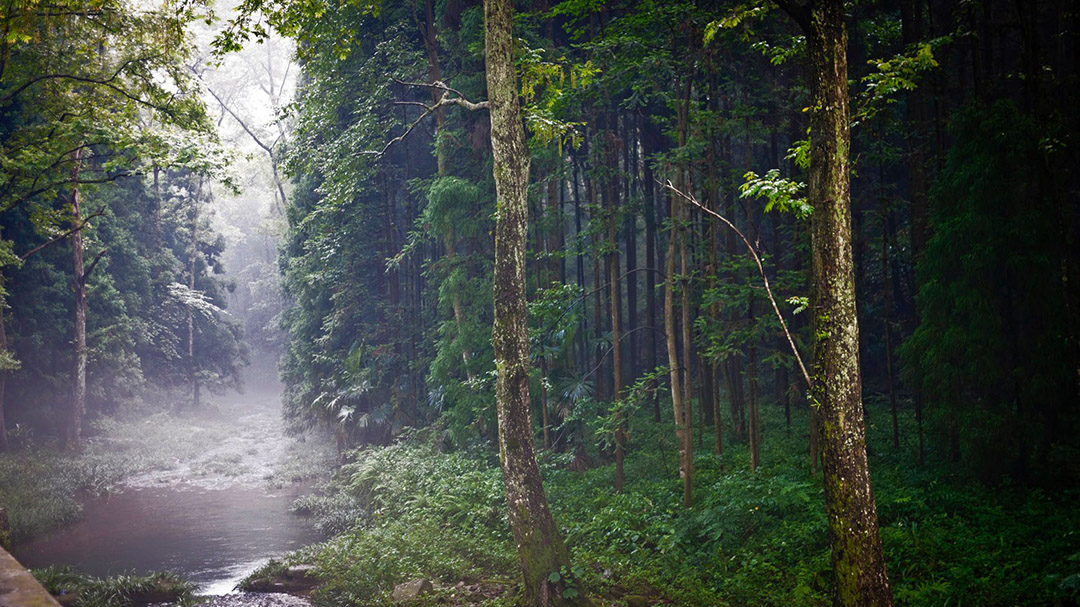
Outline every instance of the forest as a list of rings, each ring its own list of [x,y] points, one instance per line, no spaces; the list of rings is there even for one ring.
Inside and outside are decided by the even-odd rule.
[[[168,601],[217,607],[417,605],[560,606],[609,605],[1055,606],[1080,605],[1080,3],[1060,0],[0,0],[0,540],[63,605],[123,607]],[[55,548],[75,526],[139,535],[124,522],[166,503],[226,512],[283,536],[241,556],[188,541],[180,552],[219,552],[223,575],[141,554],[106,566],[122,550],[103,538],[78,557]],[[179,538],[206,521],[175,520]]]

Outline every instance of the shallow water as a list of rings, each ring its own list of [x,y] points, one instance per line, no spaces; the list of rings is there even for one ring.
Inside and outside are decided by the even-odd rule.
[[[161,570],[172,571],[199,585],[203,594],[222,594],[231,591],[236,582],[266,560],[320,539],[307,520],[288,512],[288,505],[301,491],[297,486],[274,491],[238,485],[216,489],[179,485],[161,488],[131,488],[110,496],[91,499],[84,503],[83,520],[15,548],[14,554],[25,566],[33,568],[51,565],[70,565],[83,572],[99,576],[112,575],[128,571],[147,572]]]
[[[85,499],[81,521],[13,547],[12,553],[25,567],[38,568],[53,565],[69,565],[89,575],[106,576],[129,572],[171,571],[198,585],[200,594],[218,595],[232,592],[236,583],[266,561],[322,539],[306,518],[289,513],[289,504],[308,487],[295,484],[271,490],[266,481],[289,456],[294,439],[284,436],[276,391],[252,394],[226,396],[223,406],[209,406],[187,419],[187,428],[211,428],[217,438],[204,449],[175,461],[166,469],[153,469],[134,475],[108,495]],[[262,604],[273,597],[233,595],[231,605]],[[304,444],[305,449],[316,449],[318,445]]]

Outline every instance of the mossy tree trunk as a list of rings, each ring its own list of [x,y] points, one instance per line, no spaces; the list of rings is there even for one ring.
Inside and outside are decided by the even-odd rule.
[[[519,105],[515,71],[512,61],[512,3],[508,0],[485,0],[486,71],[491,122],[491,137],[497,198],[497,211],[494,274],[494,318],[493,343],[497,369],[496,398],[501,462],[512,527],[522,567],[524,604],[529,607],[576,604],[581,601],[564,599],[565,577],[556,578],[551,574],[570,570],[569,553],[550,513],[534,451],[529,398],[529,371],[525,268],[527,225],[527,189],[530,161]]]
[[[822,467],[835,583],[834,605],[887,607],[894,604],[887,578],[867,460],[859,355],[859,331],[856,309],[851,224],[849,163],[850,127],[847,63],[847,41],[843,0],[815,0],[808,7],[791,1],[780,2],[807,32],[811,102],[810,129],[811,152],[808,195],[812,208],[812,262],[815,350],[813,406],[818,408]]]

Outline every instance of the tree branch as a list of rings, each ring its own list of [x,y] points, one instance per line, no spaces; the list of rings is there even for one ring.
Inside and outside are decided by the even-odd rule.
[[[458,91],[450,88],[440,81],[433,83],[419,83],[407,82],[392,78],[393,81],[404,86],[415,86],[431,88],[444,91],[443,94],[437,102],[431,105],[413,101],[394,102],[395,105],[416,105],[424,108],[424,112],[414,121],[410,124],[402,134],[388,141],[381,151],[364,151],[360,153],[364,155],[371,155],[380,158],[395,144],[402,141],[426,118],[436,112],[439,108],[456,105],[468,110],[473,111],[488,109],[489,105],[487,101],[475,103],[468,100]],[[457,97],[449,97],[450,93],[455,93]]]
[[[158,56],[147,56],[128,60],[120,65],[112,75],[103,79],[99,79],[71,74],[46,74],[30,79],[0,99],[0,104],[7,105],[17,96],[28,88],[42,81],[61,79],[104,86],[137,103],[161,111],[166,111],[166,108],[159,107],[130,93],[113,83],[133,63],[151,60]]]
[[[697,201],[693,196],[685,193],[674,187],[669,180],[667,183],[660,183],[664,187],[673,192],[711,216],[721,221],[737,234],[744,243],[756,264],[763,282],[767,295],[798,364],[808,388],[812,386],[811,378],[776,301],[773,293],[762,262],[755,248],[743,233],[728,219]]]
[[[82,284],[85,285],[94,269],[100,261],[108,252],[109,248],[107,247],[98,253],[83,273],[81,280]]]
[[[29,257],[69,237],[75,233],[82,230],[89,222],[92,219],[104,215],[104,207],[94,213],[83,218],[79,225],[53,238],[48,241],[33,248],[18,257],[19,261],[24,261]]]

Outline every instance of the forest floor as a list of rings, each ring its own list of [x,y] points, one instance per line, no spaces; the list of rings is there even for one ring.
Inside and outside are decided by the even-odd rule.
[[[562,574],[608,607],[669,604],[707,607],[786,605],[823,606],[831,604],[830,557],[820,476],[811,474],[807,452],[807,411],[795,411],[792,428],[786,428],[781,408],[763,407],[764,435],[761,466],[752,473],[745,440],[725,433],[723,457],[713,454],[709,427],[696,446],[694,507],[682,508],[671,423],[656,424],[645,412],[633,418],[624,493],[613,492],[614,466],[598,451],[595,433],[578,436],[598,464],[582,472],[568,469],[573,453],[540,452],[549,501],[574,557],[575,569]],[[321,494],[301,499],[296,506],[312,514],[331,539],[297,552],[269,569],[287,564],[313,564],[321,585],[311,597],[318,606],[382,606],[396,585],[419,577],[434,581],[435,590],[423,604],[517,605],[517,559],[507,519],[496,449],[484,443],[447,452],[440,432],[421,430],[390,446],[357,450]],[[871,403],[868,426],[875,491],[888,568],[898,606],[973,605],[1003,607],[1021,605],[1076,606],[1080,596],[1080,495],[1075,488],[1031,489],[1003,479],[979,482],[931,450],[924,465],[917,464],[917,434],[910,411],[903,412],[900,449],[892,448],[888,408]]]

